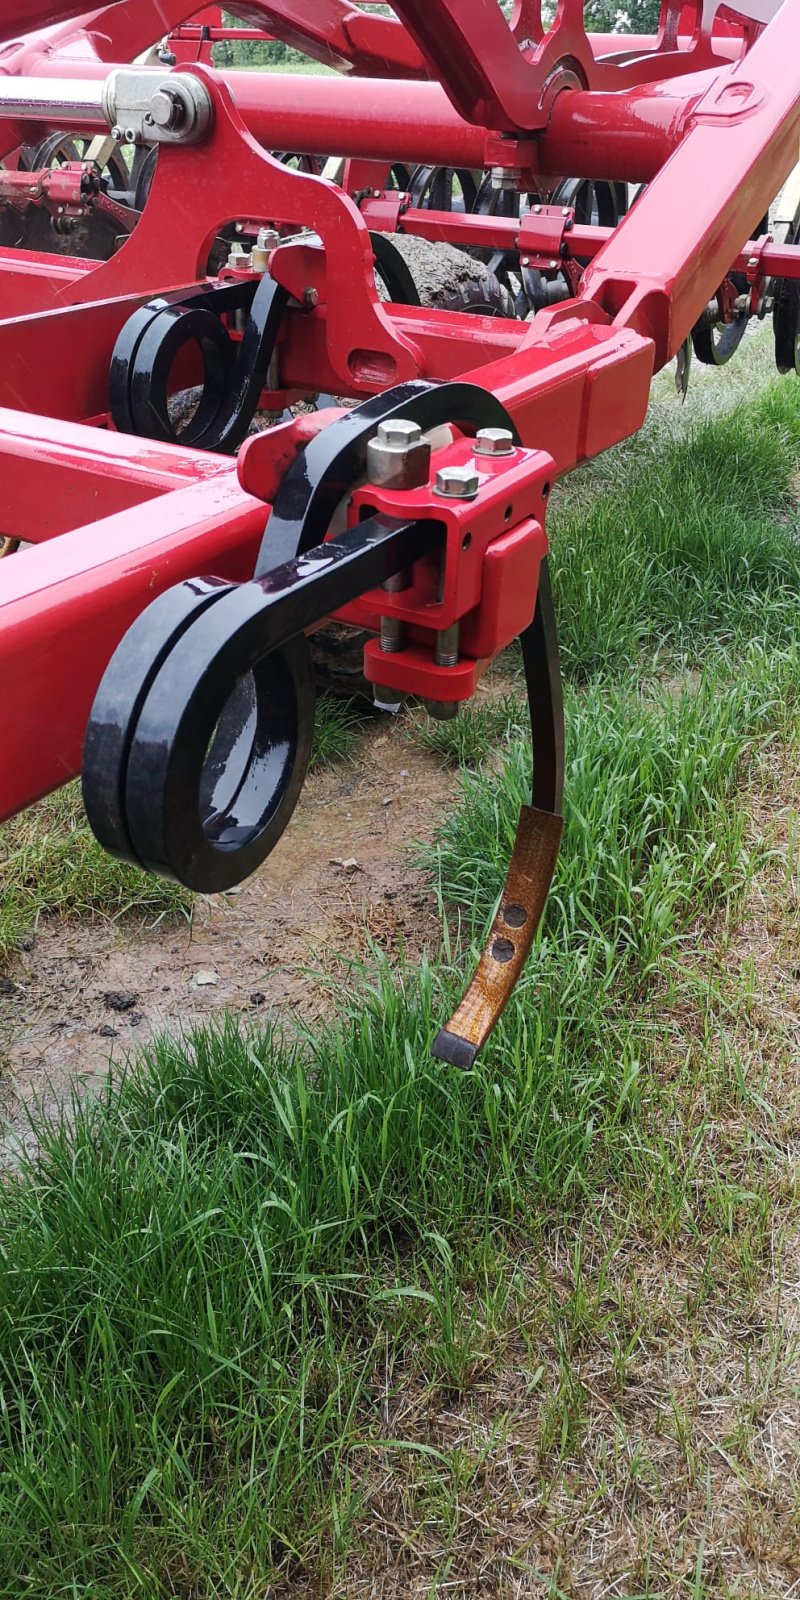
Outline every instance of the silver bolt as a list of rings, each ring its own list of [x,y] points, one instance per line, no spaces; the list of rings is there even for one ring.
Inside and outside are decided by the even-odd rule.
[[[463,500],[474,499],[479,494],[480,482],[477,471],[471,466],[453,466],[438,469],[434,490],[437,496]]]
[[[314,286],[305,286],[303,293],[303,305],[309,309],[313,309],[317,307],[319,303],[319,292]]]
[[[404,622],[394,614],[381,616],[380,629],[380,647],[383,652],[393,654],[402,651],[406,644],[406,627]],[[402,570],[385,581],[382,587],[386,593],[393,594],[401,592],[409,586],[409,574]]]
[[[267,228],[261,228],[258,233],[256,242],[251,251],[251,265],[253,271],[264,273],[268,270],[270,252],[280,243],[280,236],[276,230]]]
[[[458,664],[459,650],[460,625],[457,621],[447,629],[437,632],[434,655],[435,665],[442,667],[452,667]]]
[[[382,446],[402,450],[407,449],[416,444],[422,439],[422,431],[419,425],[412,421],[400,418],[386,420],[380,423],[377,432],[376,438]]]
[[[149,112],[152,122],[157,126],[165,130],[171,130],[177,128],[185,118],[185,107],[177,94],[165,87],[156,91],[151,98]]]
[[[436,636],[434,655],[435,665],[442,667],[453,667],[457,665],[459,656],[460,623],[456,622],[447,629],[439,631]],[[459,714],[459,702],[453,701],[425,700],[424,704],[427,711],[435,720],[443,721],[452,720]]]
[[[136,141],[137,135],[135,130],[129,127],[125,132],[125,142],[129,144],[134,144]]]
[[[115,124],[111,130],[111,137],[117,142],[122,142],[124,135],[122,127]]]
[[[374,486],[394,490],[407,490],[422,487],[428,483],[430,471],[431,446],[416,423],[407,419],[397,418],[381,422],[374,438],[368,443],[367,458],[367,473],[369,482]]]
[[[398,617],[386,615],[381,618],[380,633],[380,647],[382,652],[390,654],[399,653],[405,648],[406,638],[405,624]]]
[[[506,457],[515,453],[514,435],[510,430],[497,427],[492,427],[479,430],[476,436],[474,446],[474,454],[481,456]]]
[[[242,270],[249,270],[251,265],[251,257],[240,242],[234,241],[231,245],[226,265],[229,269]]]

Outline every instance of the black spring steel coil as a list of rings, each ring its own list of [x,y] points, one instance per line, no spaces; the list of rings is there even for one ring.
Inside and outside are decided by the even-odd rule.
[[[266,275],[261,280],[183,290],[147,302],[129,318],[120,333],[113,352],[109,377],[109,399],[112,418],[118,431],[223,454],[234,452],[246,437],[266,382],[278,335],[289,298],[287,291]],[[170,377],[179,354],[191,345],[199,352],[202,364],[201,394],[193,415],[182,426],[169,414]],[[246,313],[243,334],[240,342],[233,341],[221,318],[236,311]]]
[[[368,443],[383,420],[407,416],[425,431],[450,422],[472,433],[479,427],[511,425],[501,403],[476,385],[417,382],[401,385],[353,409],[314,438],[286,474],[268,521],[253,581],[239,585],[201,576],[176,585],[150,604],[122,639],[101,682],[88,724],[83,761],[84,799],[89,821],[100,842],[113,853],[201,892],[218,892],[244,881],[269,854],[292,816],[306,774],[313,735],[315,692],[305,630],[441,544],[441,528],[435,521],[405,522],[378,516],[327,540],[331,519],[342,498],[365,472]],[[558,764],[559,736],[553,735],[538,778]],[[538,684],[534,718],[544,728],[540,672],[531,670]]]

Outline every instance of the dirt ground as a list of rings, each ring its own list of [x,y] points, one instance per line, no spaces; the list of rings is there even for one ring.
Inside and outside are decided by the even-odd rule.
[[[191,921],[145,926],[135,920],[75,919],[43,921],[5,977],[0,992],[0,1116],[6,1124],[0,1136],[0,1162],[11,1159],[27,1137],[27,1107],[37,1101],[55,1109],[74,1084],[88,1089],[154,1033],[190,1028],[225,1009],[263,1021],[271,1015],[312,1020],[331,1007],[332,978],[346,960],[363,953],[370,938],[391,952],[401,947],[412,957],[436,934],[435,901],[428,884],[408,861],[408,845],[432,833],[456,787],[456,778],[410,743],[399,720],[378,720],[363,733],[355,760],[311,776],[292,824],[261,872],[230,895],[198,900]]]

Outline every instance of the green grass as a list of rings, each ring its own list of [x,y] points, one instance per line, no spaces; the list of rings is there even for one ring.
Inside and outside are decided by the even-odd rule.
[[[525,704],[520,695],[506,692],[498,695],[483,695],[466,704],[454,720],[440,721],[431,717],[421,708],[416,708],[404,727],[404,732],[412,744],[438,757],[445,766],[479,768],[508,742],[513,733],[522,734],[526,720]]]
[[[753,994],[725,971],[725,950],[754,874],[772,861],[748,845],[748,786],[761,783],[764,758],[796,744],[800,646],[790,622],[800,595],[795,516],[789,485],[800,428],[793,386],[768,390],[735,415],[729,432],[701,421],[683,447],[669,441],[663,468],[653,464],[651,439],[629,451],[632,479],[616,491],[568,489],[554,536],[568,683],[568,819],[561,861],[544,928],[517,995],[475,1071],[463,1075],[430,1059],[430,1039],[458,993],[469,948],[478,948],[498,894],[519,805],[529,791],[529,757],[517,734],[516,701],[482,704],[458,734],[450,724],[428,738],[444,760],[481,769],[464,774],[461,800],[427,856],[445,911],[437,960],[392,970],[379,957],[342,994],[337,1022],[289,1042],[225,1022],[186,1038],[157,1040],[96,1102],[76,1102],[62,1122],[36,1124],[41,1148],[5,1181],[0,1205],[0,1598],[256,1597],[283,1577],[292,1593],[347,1591],[349,1562],[379,1569],[399,1525],[402,1551],[425,1532],[427,1590],[398,1568],[410,1592],[437,1592],[453,1573],[474,1577],[486,1540],[486,1498],[506,1456],[511,1462],[503,1515],[523,1499],[517,1561],[502,1568],[503,1582],[529,1581],[543,1550],[529,1547],[551,1514],[552,1593],[575,1593],[570,1540],[561,1535],[574,1513],[602,1515],[620,1483],[626,1539],[632,1525],[643,1531],[615,1591],[632,1595],[723,1594],[704,1585],[705,1531],[694,1539],[692,1493],[704,1462],[703,1428],[692,1426],[685,1367],[708,1357],[716,1383],[744,1342],[755,1372],[764,1278],[786,1199],[777,1185],[782,1133],[769,1103],[770,1083],[741,1050]],[[685,1532],[660,1549],[646,1509],[668,1499],[664,1438]],[[646,1354],[670,1376],[651,1439],[640,1372]],[[492,1384],[503,1366],[522,1392],[520,1448]],[[490,1399],[491,1428],[471,1434],[462,1408]],[[776,1377],[778,1338],[764,1354],[773,1376],[741,1380],[746,1400]],[[500,771],[484,761],[490,740],[508,744]],[[727,1451],[746,1451],[760,1412]],[[671,1377],[675,1329],[689,1327]],[[591,1464],[583,1504],[579,1486],[584,1451]]]
[[[73,784],[0,828],[0,968],[42,915],[136,915],[152,921],[188,913],[192,897],[174,883],[152,877],[107,855],[95,842],[85,818],[78,786]]]
[[[364,727],[365,718],[354,701],[323,694],[318,697],[316,708],[314,737],[310,765],[311,771],[352,761],[356,752],[359,737]]]
[[[795,387],[772,385],[754,401],[689,426],[684,437],[666,441],[650,431],[634,451],[620,451],[620,467],[632,469],[619,487],[608,480],[589,502],[581,485],[554,500],[549,519],[554,584],[565,672],[574,677],[621,671],[654,657],[700,662],[711,644],[742,644],[755,635],[790,643],[796,632],[796,599],[800,582],[800,511],[791,484],[800,451],[800,414]]]
[[[547,1213],[573,1216],[609,1183],[650,1200],[650,1223],[672,1231],[683,1212],[697,1213],[690,1185],[641,1139],[649,1099],[642,1068],[669,1040],[642,1015],[641,993],[701,913],[728,906],[747,876],[740,787],[748,754],[771,728],[784,729],[800,680],[800,658],[752,656],[749,682],[718,673],[673,701],[629,704],[617,693],[572,712],[574,808],[548,933],[493,1045],[474,1074],[460,1074],[429,1059],[430,1040],[456,982],[444,971],[377,972],[373,992],[355,996],[339,1024],[290,1049],[271,1033],[245,1034],[232,1025],[155,1045],[98,1104],[76,1105],[71,1124],[42,1131],[42,1155],[7,1182],[0,1217],[0,1417],[1,1595],[190,1592],[247,1594],[249,1578],[288,1563],[314,1580],[346,1539],[359,1502],[351,1467],[371,1441],[391,1461],[392,1447],[379,1428],[376,1362],[384,1341],[423,1345],[427,1380],[458,1390],[469,1383],[489,1315],[504,1327],[512,1285],[493,1280],[477,1305],[466,1287],[496,1254],[498,1229],[535,1237]],[[525,756],[518,749],[490,795],[475,785],[439,858],[446,888],[470,899],[480,928],[500,881],[503,842],[525,783]],[[574,1395],[559,1390],[543,1420],[543,1455],[581,1436]]]

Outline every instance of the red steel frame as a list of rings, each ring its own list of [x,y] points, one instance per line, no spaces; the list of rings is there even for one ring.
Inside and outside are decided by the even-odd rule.
[[[632,433],[644,420],[652,374],[673,357],[732,269],[747,270],[755,295],[769,274],[800,278],[799,252],[751,236],[796,162],[800,135],[800,74],[792,70],[800,28],[800,0],[737,0],[718,21],[715,0],[665,1],[658,37],[623,41],[585,35],[582,0],[563,0],[551,32],[542,30],[537,0],[519,0],[511,28],[491,0],[395,0],[396,22],[365,14],[343,0],[255,0],[237,5],[237,16],[364,76],[264,78],[180,61],[209,88],[214,127],[202,144],[162,146],[149,202],[129,239],[108,263],[0,250],[0,535],[22,538],[35,548],[0,565],[1,820],[77,774],[88,709],[109,657],[131,620],[163,588],[201,571],[242,579],[250,576],[282,450],[293,448],[284,428],[250,442],[238,461],[120,435],[109,428],[107,382],[112,346],[130,313],[155,294],[199,281],[218,229],[234,219],[313,229],[321,242],[285,244],[271,257],[271,271],[296,297],[281,335],[271,407],[319,390],[360,399],[409,378],[462,379],[488,388],[507,409],[526,448],[508,481],[509,506],[489,472],[469,524],[484,529],[479,558],[454,544],[446,594],[427,626],[443,628],[467,614],[476,658],[520,626],[518,550],[509,534],[541,531],[551,481]],[[524,250],[534,260],[573,258],[584,265],[574,296],[525,324],[382,304],[374,288],[369,228]],[[20,38],[18,0],[0,0],[0,70],[11,83],[95,81],[197,12],[197,6],[126,0],[79,17],[72,0],[29,2]],[[413,211],[399,193],[384,188],[389,163],[398,159],[504,170],[521,188],[545,194],[563,174],[644,182],[649,185],[615,231],[578,227],[546,206],[517,220]],[[285,169],[266,152],[273,147],[348,157],[343,186]],[[46,132],[46,118],[23,122],[3,104],[0,77],[0,131],[6,156]],[[375,624],[383,597],[372,595],[347,610],[347,616]],[[442,516],[425,492],[416,492],[418,514]],[[513,578],[503,602],[497,576],[505,558]],[[441,688],[432,665],[424,679],[433,698]],[[75,119],[68,126],[96,133],[96,121]],[[441,459],[462,459],[458,437]],[[481,565],[495,541],[495,566]]]

